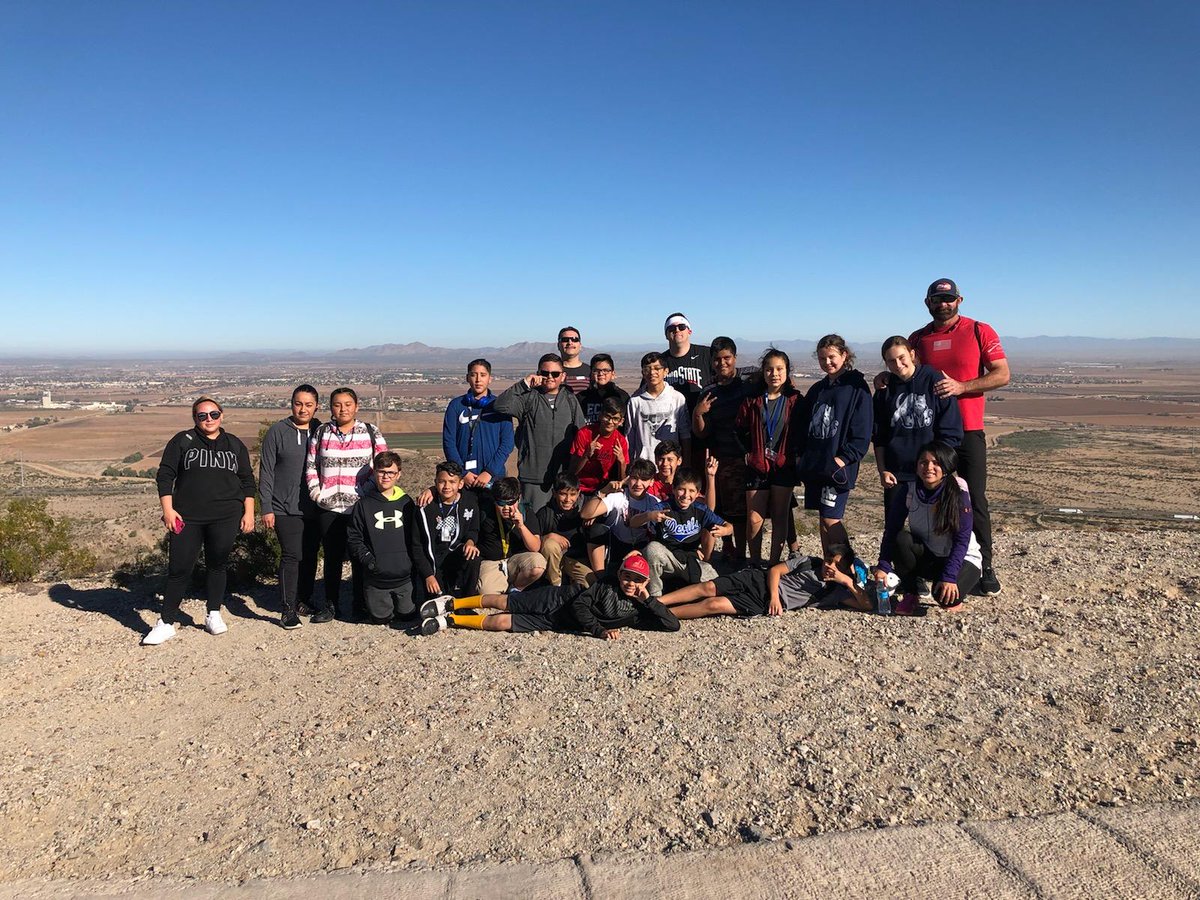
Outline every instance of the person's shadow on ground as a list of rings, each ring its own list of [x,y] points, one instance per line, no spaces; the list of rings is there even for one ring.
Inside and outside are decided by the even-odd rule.
[[[157,614],[162,606],[154,592],[152,579],[143,583],[135,582],[127,587],[113,587],[78,589],[67,583],[51,585],[47,593],[52,601],[69,609],[106,615],[139,635],[143,635],[151,628],[140,613],[147,611]],[[259,609],[270,609],[271,603],[262,601],[272,598],[272,590],[261,587],[255,587],[235,594],[226,594],[223,610],[236,617],[273,623],[277,623],[277,616],[263,615]],[[184,626],[203,627],[203,620],[199,621],[185,611],[182,617]],[[203,596],[203,589],[197,592],[189,592],[188,596]],[[245,600],[250,597],[258,609],[252,608]]]

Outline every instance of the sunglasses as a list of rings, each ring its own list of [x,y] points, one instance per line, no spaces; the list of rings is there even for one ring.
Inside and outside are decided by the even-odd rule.
[[[210,419],[214,421],[221,419],[222,413],[219,409],[215,411],[207,412],[199,412],[195,414],[195,419],[200,422],[202,422]]]
[[[688,326],[683,324],[675,324],[677,325],[668,326],[666,330],[667,333],[670,333],[688,330]]]
[[[559,338],[559,342],[564,343],[580,343],[582,338],[575,336],[564,336]]]
[[[549,379],[561,377],[563,374],[562,370],[557,371],[539,370],[537,373],[540,377]]]
[[[637,583],[642,583],[648,581],[648,578],[639,574],[627,571],[621,571],[619,574],[620,579]]]
[[[958,297],[944,295],[937,296],[928,298],[926,302],[931,305],[948,304],[953,304],[962,298]]]

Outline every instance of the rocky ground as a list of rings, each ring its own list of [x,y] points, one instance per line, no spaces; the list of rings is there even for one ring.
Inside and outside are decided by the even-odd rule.
[[[699,620],[673,635],[624,632],[618,642],[549,634],[522,636],[453,632],[418,639],[390,629],[334,623],[285,633],[277,627],[271,588],[236,596],[220,638],[193,627],[159,649],[137,646],[154,617],[153,584],[118,590],[102,582],[33,586],[0,593],[5,626],[0,632],[0,879],[171,876],[226,880],[341,868],[440,865],[475,860],[550,860],[589,850],[670,851],[853,828],[1010,815],[1196,796],[1200,707],[1200,531],[1016,530],[1010,526],[996,538],[1004,595],[919,619],[889,619],[856,613],[801,611],[777,620]],[[200,622],[202,604],[184,606]]]

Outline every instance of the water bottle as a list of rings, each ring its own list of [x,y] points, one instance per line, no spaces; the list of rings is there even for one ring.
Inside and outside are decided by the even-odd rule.
[[[899,583],[899,577],[893,572],[888,572],[883,580],[876,580],[875,585],[877,604],[877,613],[889,617],[892,613],[892,598]]]

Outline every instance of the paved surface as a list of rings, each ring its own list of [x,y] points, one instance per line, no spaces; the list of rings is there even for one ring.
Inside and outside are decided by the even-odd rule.
[[[228,900],[374,898],[581,898],[681,898],[736,897],[803,898],[849,897],[980,898],[1200,898],[1200,802],[1096,810],[1030,818],[866,830],[744,845],[724,850],[656,856],[598,855],[543,864],[491,864],[456,869],[349,872],[230,885],[162,880],[131,882],[34,882],[0,885],[0,897],[47,898],[82,896],[140,898],[189,897]]]

